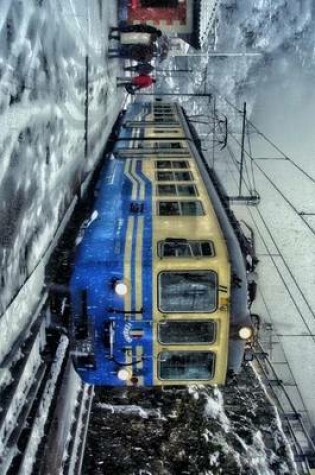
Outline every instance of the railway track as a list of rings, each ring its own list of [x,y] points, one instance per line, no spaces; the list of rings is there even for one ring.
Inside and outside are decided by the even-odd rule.
[[[16,474],[21,473],[21,467],[25,468],[28,462],[33,457],[29,455],[36,451],[43,433],[48,413],[57,385],[58,379],[62,372],[62,365],[67,353],[68,339],[62,335],[55,336],[52,332],[46,332],[45,321],[42,317],[41,308],[46,296],[44,296],[38,309],[28,327],[21,333],[19,338],[0,366],[1,376],[0,455],[0,473]]]
[[[38,309],[29,325],[21,335],[9,354],[0,365],[0,401],[0,475],[53,474],[79,474],[88,424],[90,407],[93,396],[93,388],[83,384],[74,371],[69,357],[68,338],[61,331],[51,328],[46,328],[47,321],[45,317],[47,310],[45,303],[48,295],[44,295]]]
[[[278,375],[264,348],[259,341],[256,345],[255,362],[254,366],[256,375],[261,381],[266,392],[277,409],[282,426],[284,432],[290,445],[297,468],[299,474],[312,475],[315,473],[315,446],[313,438],[311,437],[312,425],[309,420],[307,413],[297,408],[290,395],[286,383]]]

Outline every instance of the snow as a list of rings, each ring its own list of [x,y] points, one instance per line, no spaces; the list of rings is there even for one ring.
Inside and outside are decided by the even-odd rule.
[[[68,344],[68,337],[62,336],[56,352],[56,357],[50,371],[50,377],[46,383],[37,414],[31,430],[31,435],[27,446],[24,452],[23,457],[22,471],[20,471],[20,475],[27,475],[32,473],[35,458],[38,447],[44,435],[44,428],[47,421],[49,410],[51,406],[52,399],[55,395],[55,389],[57,381],[63,362]]]
[[[99,403],[98,406],[101,409],[109,411],[113,413],[115,412],[119,413],[137,415],[142,418],[146,419],[150,417],[155,417],[160,418],[162,417],[159,411],[153,410],[146,410],[136,405],[122,405],[124,406],[117,405],[103,404]]]
[[[0,331],[1,337],[0,362],[8,352],[21,331],[28,325],[33,310],[38,303],[45,280],[43,258],[77,190],[79,182],[93,170],[119,111],[123,96],[121,91],[116,90],[117,60],[107,60],[108,36],[109,24],[117,24],[117,0],[103,2],[78,0],[72,1],[35,0],[11,0],[0,3],[0,146],[2,164],[0,171],[0,218],[2,225],[0,240],[1,283],[0,288]],[[89,58],[89,112],[88,155],[85,158],[85,90],[86,54]]]
[[[95,388],[95,403],[92,409],[83,471],[87,473],[95,473],[101,462],[111,474],[124,472],[138,474],[142,470],[167,473],[251,473],[255,475],[280,473],[287,475],[296,473],[294,465],[286,452],[283,433],[275,412],[258,380],[254,378],[252,368],[248,367],[241,382],[231,381],[228,386],[222,389],[200,386],[179,389],[169,388],[162,392],[155,388],[135,389],[122,394],[114,390]]]
[[[224,412],[223,401],[223,397],[221,392],[216,387],[214,391],[213,397],[209,397],[207,394],[206,401],[205,409],[204,411],[205,417],[215,418],[218,419],[221,425],[222,429],[227,433],[230,429],[230,422]]]

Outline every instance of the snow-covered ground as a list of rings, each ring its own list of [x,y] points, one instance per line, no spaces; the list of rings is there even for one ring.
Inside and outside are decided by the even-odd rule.
[[[44,278],[43,266],[39,264],[72,200],[80,182],[95,166],[120,108],[124,95],[116,89],[116,77],[119,73],[119,62],[107,58],[109,26],[117,24],[117,0],[100,1],[96,0],[5,0],[0,3],[0,144],[1,156],[0,179],[0,259],[1,265],[0,288],[0,360],[4,357],[21,330],[27,325],[32,309],[38,301]],[[87,154],[85,154],[86,68],[88,56],[88,136]],[[28,287],[12,306],[10,303],[27,279]]]

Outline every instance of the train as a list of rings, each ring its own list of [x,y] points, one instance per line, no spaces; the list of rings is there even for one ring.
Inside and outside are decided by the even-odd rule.
[[[123,114],[112,152],[102,166],[95,190],[95,200],[89,222],[85,226],[75,253],[69,286],[71,321],[71,353],[75,369],[84,382],[99,386],[126,387],[152,387],[225,384],[228,374],[239,372],[253,337],[253,327],[248,296],[247,264],[241,243],[200,148],[194,128],[185,111],[178,103],[155,100],[151,102],[133,102]]]

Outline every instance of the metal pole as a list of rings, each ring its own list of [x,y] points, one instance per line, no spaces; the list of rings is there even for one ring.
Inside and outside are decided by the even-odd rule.
[[[244,155],[245,157],[244,150],[245,137],[246,119],[246,102],[244,102],[243,113],[242,135],[241,146],[241,153],[240,170],[239,189],[239,196],[242,196],[242,185],[243,175]]]

